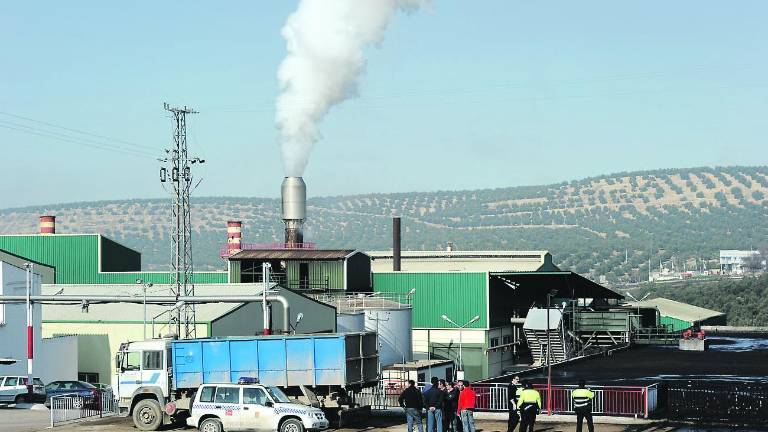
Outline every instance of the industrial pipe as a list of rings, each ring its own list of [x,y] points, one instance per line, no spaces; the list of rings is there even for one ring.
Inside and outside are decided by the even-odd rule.
[[[146,304],[173,305],[182,302],[195,304],[216,303],[241,303],[262,302],[262,295],[252,295],[250,296],[156,296],[146,298]],[[28,298],[30,302],[67,303],[80,303],[84,301],[98,303],[132,303],[143,304],[145,300],[141,297],[131,296],[77,295],[33,295]],[[281,303],[284,312],[283,319],[283,327],[286,332],[290,331],[290,306],[288,300],[282,295],[266,295],[266,301]],[[0,304],[17,303],[25,303],[28,297],[22,295],[0,295]]]

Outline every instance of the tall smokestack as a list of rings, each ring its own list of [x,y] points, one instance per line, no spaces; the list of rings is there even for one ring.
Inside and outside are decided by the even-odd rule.
[[[51,215],[45,215],[39,217],[39,234],[55,234],[55,221],[56,217]]]
[[[401,217],[393,217],[393,271],[401,271]]]
[[[281,187],[282,205],[282,215],[285,226],[285,242],[288,247],[301,247],[303,243],[303,225],[306,218],[306,185],[301,177],[285,177]]]

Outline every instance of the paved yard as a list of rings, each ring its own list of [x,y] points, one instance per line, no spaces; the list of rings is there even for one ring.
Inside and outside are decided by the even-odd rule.
[[[50,415],[48,410],[42,411],[7,408],[0,408],[0,429],[4,432],[26,432],[37,431],[46,428],[50,423]]]
[[[54,431],[65,432],[136,432],[129,418],[110,418],[108,419],[96,420],[58,427]],[[376,416],[366,420],[364,424],[337,429],[340,432],[357,432],[377,430],[396,432],[405,432],[407,428],[402,419],[396,416]],[[549,423],[542,423],[536,426],[536,432],[575,432],[575,425],[571,424]],[[494,421],[477,421],[478,430],[486,432],[506,432],[506,423]],[[602,432],[621,432],[639,429],[629,429],[624,425],[607,425],[601,424],[596,429]],[[659,431],[665,431],[670,429],[659,429]],[[184,430],[183,427],[176,430]],[[643,429],[649,431],[653,429]]]

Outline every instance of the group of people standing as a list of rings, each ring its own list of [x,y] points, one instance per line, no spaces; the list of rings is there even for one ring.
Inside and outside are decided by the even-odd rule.
[[[400,394],[399,403],[405,410],[408,427],[408,432],[413,432],[414,423],[419,432],[423,432],[422,417],[422,411],[426,408],[427,420],[427,432],[475,432],[474,417],[476,394],[467,380],[460,380],[455,383],[433,377],[430,384],[423,392],[418,389],[413,380],[408,380],[408,387]]]
[[[432,377],[431,385],[420,391],[413,380],[408,381],[408,386],[399,396],[399,404],[405,411],[408,428],[408,432],[413,432],[414,423],[419,432],[423,432],[422,411],[426,409],[427,419],[427,432],[475,432],[474,415],[476,396],[468,381],[464,380],[454,383]],[[528,382],[521,383],[518,376],[514,376],[508,387],[508,401],[509,415],[507,432],[514,432],[515,428],[520,425],[519,432],[533,432],[537,414],[542,410],[541,394]],[[582,432],[582,422],[586,419],[589,432],[594,432],[592,413],[592,400],[595,396],[582,379],[572,393],[573,407],[577,417],[577,432]]]

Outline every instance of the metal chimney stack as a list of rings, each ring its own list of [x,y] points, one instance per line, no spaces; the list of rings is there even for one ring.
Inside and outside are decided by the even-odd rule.
[[[282,217],[285,224],[285,242],[287,247],[302,247],[303,243],[303,225],[306,218],[306,185],[301,177],[285,177],[281,187],[282,207]]]

